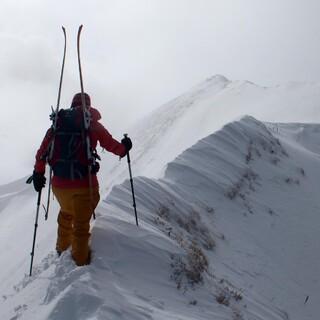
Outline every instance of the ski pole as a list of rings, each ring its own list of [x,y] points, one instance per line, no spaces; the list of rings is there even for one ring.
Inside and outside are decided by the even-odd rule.
[[[137,214],[135,198],[133,182],[131,166],[129,151],[127,153],[127,157],[129,172],[131,188],[133,200],[133,206],[135,214],[136,224],[138,227],[138,218]],[[127,138],[128,136],[128,134],[124,134],[124,137]]]
[[[38,224],[38,219],[40,206],[41,198],[41,194],[42,188],[38,193],[37,207],[36,211],[36,215],[34,229],[33,241],[31,254],[31,258],[30,271],[29,276],[33,275],[32,274],[32,270],[34,254],[35,244],[36,240],[36,236]]]

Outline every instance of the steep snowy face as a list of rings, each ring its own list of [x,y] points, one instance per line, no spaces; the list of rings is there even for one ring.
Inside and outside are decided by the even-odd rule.
[[[320,181],[319,125],[295,124],[264,124],[250,117],[246,117],[239,121],[226,125],[222,130],[200,141],[168,165],[163,180],[140,178],[135,181],[139,216],[145,224],[154,226],[183,249],[185,255],[171,255],[172,278],[183,291],[193,286],[196,278],[202,284],[192,295],[200,307],[206,305],[207,309],[201,315],[200,319],[207,319],[219,309],[215,301],[225,306],[225,314],[229,312],[240,319],[317,319],[318,284],[318,271],[320,267],[319,240],[320,214],[320,203],[317,190]],[[125,216],[130,209],[130,191],[128,183],[114,189],[108,200],[115,215],[119,206]],[[127,193],[127,203],[120,198]]]
[[[129,131],[134,143],[134,147],[132,151],[133,171],[135,175],[144,175],[150,177],[159,177],[163,176],[166,165],[186,149],[213,132],[220,129],[227,123],[246,114],[249,114],[263,121],[290,122],[309,122],[320,121],[320,117],[317,111],[320,100],[320,83],[290,83],[282,86],[272,87],[261,87],[248,81],[231,81],[222,76],[213,76],[184,94],[161,107],[142,120]],[[102,175],[109,178],[109,186],[124,179],[127,173],[121,164],[110,165],[102,168]]]

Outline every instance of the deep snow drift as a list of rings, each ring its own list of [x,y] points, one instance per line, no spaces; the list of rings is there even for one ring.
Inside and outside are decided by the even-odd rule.
[[[4,224],[0,225],[1,243],[1,289],[0,319],[71,319],[140,319],[225,319],[274,320],[287,319],[306,320],[318,318],[320,256],[319,252],[320,200],[317,192],[320,179],[320,157],[319,150],[320,126],[311,124],[282,124],[262,123],[250,116],[222,127],[220,131],[209,135],[186,150],[168,164],[163,177],[159,179],[140,177],[134,179],[140,225],[138,229],[134,223],[130,186],[128,181],[114,187],[108,198],[99,205],[92,233],[93,262],[89,267],[75,267],[68,251],[58,259],[52,250],[54,239],[48,228],[55,228],[53,214],[46,223],[40,222],[34,274],[31,278],[22,275],[28,272],[29,258],[27,252],[31,243],[34,195],[23,186],[23,181],[1,188],[1,214]],[[22,211],[20,203],[25,204]],[[17,229],[21,236],[17,237]]]

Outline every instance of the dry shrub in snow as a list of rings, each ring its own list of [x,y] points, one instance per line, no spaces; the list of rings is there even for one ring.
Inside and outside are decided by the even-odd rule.
[[[182,288],[183,283],[186,290],[188,284],[192,286],[203,282],[203,274],[208,268],[209,263],[207,258],[201,249],[195,243],[191,243],[187,250],[187,253],[186,257],[175,255],[170,256],[172,260],[171,265],[173,272],[171,278],[176,282],[178,290]]]

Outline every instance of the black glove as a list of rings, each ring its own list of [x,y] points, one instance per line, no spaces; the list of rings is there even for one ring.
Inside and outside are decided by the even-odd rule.
[[[34,171],[33,174],[32,178],[35,191],[40,192],[42,188],[44,188],[46,181],[46,176],[45,178],[44,173],[38,173]]]
[[[126,152],[126,154],[131,150],[132,146],[132,142],[130,138],[126,136],[121,140],[121,143],[125,146]]]
[[[98,173],[100,169],[100,165],[99,162],[95,161],[93,165],[91,167],[91,174],[96,174]]]

